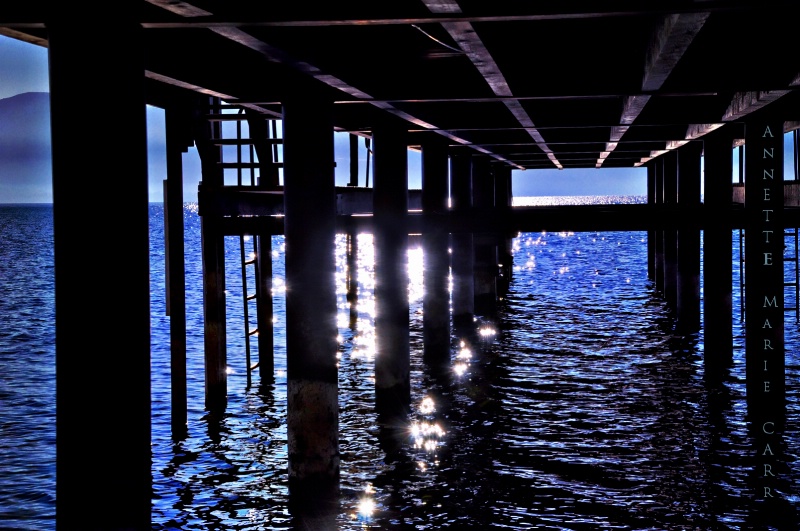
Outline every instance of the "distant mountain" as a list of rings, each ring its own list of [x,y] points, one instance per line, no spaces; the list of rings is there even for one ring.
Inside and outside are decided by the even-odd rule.
[[[0,100],[0,160],[7,161],[32,161],[41,157],[50,157],[50,107],[49,94],[42,92],[28,92]]]
[[[0,203],[21,202],[52,202],[52,185],[50,123],[50,107],[49,92],[30,92],[16,95],[8,98],[0,99]]]

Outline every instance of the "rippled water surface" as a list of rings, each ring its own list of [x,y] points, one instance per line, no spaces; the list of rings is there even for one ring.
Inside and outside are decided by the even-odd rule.
[[[55,405],[54,290],[52,211],[50,207],[0,207],[0,529],[48,529],[54,527],[55,505]]]
[[[449,369],[442,375],[422,362],[422,252],[413,239],[409,252],[413,411],[401,452],[389,458],[379,445],[380,433],[374,408],[374,259],[371,235],[358,235],[358,290],[355,311],[347,303],[346,235],[337,236],[337,295],[339,302],[339,378],[341,485],[340,511],[326,524],[339,529],[572,529],[671,530],[751,529],[755,508],[748,492],[752,450],[745,423],[743,336],[736,288],[734,292],[735,362],[718,384],[705,379],[702,330],[688,336],[675,334],[671,312],[648,279],[645,232],[523,233],[513,240],[513,277],[496,317],[477,320],[475,336],[453,336]],[[224,418],[214,420],[204,411],[201,271],[199,221],[194,204],[185,210],[188,350],[189,433],[185,440],[173,441],[170,430],[169,321],[164,308],[163,210],[151,205],[152,290],[153,528],[159,530],[263,530],[307,528],[289,512],[287,476],[283,237],[273,237],[276,378],[273,384],[247,386],[239,237],[227,238],[229,402]],[[54,377],[51,209],[1,209],[0,265],[0,308],[6,324],[0,331],[0,421],[1,425],[0,529],[52,529],[54,525]],[[793,456],[797,450],[798,324],[786,314],[788,446]],[[738,282],[738,235],[732,233],[734,285]],[[28,276],[27,290],[8,280]],[[800,477],[796,465],[790,464],[793,485]]]

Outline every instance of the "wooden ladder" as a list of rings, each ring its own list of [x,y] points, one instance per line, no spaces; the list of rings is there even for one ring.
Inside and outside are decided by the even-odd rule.
[[[266,180],[269,187],[277,187],[279,180],[279,169],[283,165],[278,161],[279,155],[278,145],[282,143],[277,134],[277,120],[258,117],[268,122],[259,132],[268,138],[253,138],[251,123],[243,108],[217,106],[216,111],[209,116],[210,120],[220,122],[235,121],[235,138],[224,138],[223,127],[216,127],[217,134],[214,143],[222,148],[223,152],[220,158],[220,165],[223,170],[230,169],[236,170],[236,187],[241,188],[261,186],[262,176],[256,176],[256,169],[267,172]],[[252,360],[252,338],[259,336],[259,328],[257,322],[254,326],[252,315],[257,315],[258,304],[266,297],[270,298],[272,294],[265,294],[261,292],[260,235],[256,234],[246,234],[242,232],[239,237],[244,326],[245,352],[245,362],[247,370],[247,387],[252,386],[252,373],[260,364]],[[235,160],[226,160],[224,153],[224,146],[235,146]],[[262,156],[266,155],[270,159],[264,163],[258,161],[256,145],[269,146],[261,152]],[[271,238],[267,236],[268,240],[263,249],[267,255],[264,259],[271,260]],[[248,136],[243,135],[243,122],[248,122]],[[255,305],[256,311],[251,311],[251,305]],[[254,289],[250,291],[251,278]],[[252,243],[252,249],[247,248]]]

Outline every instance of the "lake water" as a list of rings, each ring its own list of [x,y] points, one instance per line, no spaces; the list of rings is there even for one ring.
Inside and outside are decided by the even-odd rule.
[[[738,231],[731,234],[734,283],[734,363],[718,384],[710,384],[704,374],[702,330],[689,336],[676,335],[672,313],[647,277],[646,232],[523,233],[513,240],[513,277],[496,319],[483,323],[481,339],[462,349],[460,337],[452,336],[452,370],[445,377],[430,370],[422,360],[422,250],[414,244],[409,250],[413,413],[400,459],[388,460],[378,444],[379,430],[374,405],[374,260],[371,234],[359,234],[357,319],[352,319],[346,297],[345,235],[337,236],[337,293],[339,308],[341,499],[335,526],[340,529],[388,529],[719,530],[751,529],[758,508],[749,495],[752,447],[745,422],[743,330],[739,308]],[[165,316],[163,209],[151,204],[153,530],[271,530],[300,528],[288,507],[283,262],[283,237],[273,237],[276,379],[270,385],[247,387],[239,237],[227,237],[229,404],[222,420],[211,420],[204,410],[202,296],[199,217],[194,203],[185,208],[188,388],[188,437],[175,443],[170,430],[169,317]],[[0,529],[45,530],[55,529],[55,378],[52,228],[51,207],[0,207]],[[798,323],[786,313],[787,445],[792,459],[798,449]],[[797,486],[800,472],[794,462],[790,463],[791,483]],[[793,508],[799,504],[795,487],[786,494]]]

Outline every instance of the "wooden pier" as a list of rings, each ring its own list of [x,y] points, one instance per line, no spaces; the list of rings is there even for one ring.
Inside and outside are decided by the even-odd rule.
[[[338,2],[318,8],[306,4],[156,0],[116,2],[112,12],[95,4],[10,0],[0,13],[0,33],[48,47],[50,63],[56,282],[57,420],[57,524],[59,529],[150,530],[150,330],[145,103],[166,109],[168,162],[166,178],[174,431],[179,440],[186,424],[186,374],[181,153],[194,144],[202,161],[202,184],[198,192],[203,239],[206,407],[212,415],[226,408],[225,263],[223,240],[226,235],[286,235],[287,317],[289,475],[293,498],[320,500],[336,488],[339,475],[333,238],[336,231],[371,230],[376,236],[376,270],[397,287],[403,284],[402,256],[410,233],[421,233],[427,258],[425,316],[426,359],[433,364],[445,357],[450,324],[445,277],[451,267],[466,296],[453,301],[455,323],[491,313],[509,275],[507,240],[519,231],[647,230],[650,278],[674,310],[680,330],[691,333],[699,327],[699,276],[705,278],[706,368],[711,375],[723,370],[732,348],[731,229],[747,232],[747,291],[748,424],[753,434],[755,498],[778,512],[784,505],[786,454],[781,440],[785,424],[783,262],[779,241],[758,238],[800,226],[797,182],[783,182],[783,136],[800,126],[800,55],[785,52],[796,49],[794,1],[606,3],[586,2],[471,3],[446,0],[407,2]],[[511,208],[514,170],[619,168],[647,167],[647,205]],[[376,368],[376,407],[393,419],[406,413],[409,398],[407,302],[401,290],[381,287],[376,326],[382,361]],[[351,133],[353,149],[368,140],[374,169],[370,186],[361,186],[356,165],[347,188],[335,187],[333,131]],[[261,379],[271,379],[271,309],[263,296],[258,300],[259,358],[251,364]],[[422,191],[408,193],[407,149],[422,152]],[[271,275],[267,261],[260,261],[256,293],[269,292]],[[734,184],[733,149],[747,155]],[[113,465],[114,473],[98,479],[92,470]],[[105,246],[89,230],[112,232]],[[98,399],[108,404],[107,412],[88,410]],[[704,270],[700,270],[700,231],[704,231]],[[85,198],[89,189],[102,195],[89,204]],[[109,286],[100,292],[86,292],[87,285]]]

